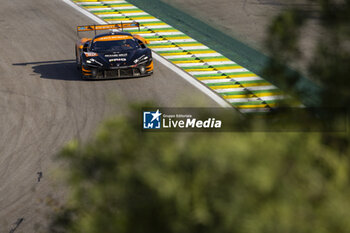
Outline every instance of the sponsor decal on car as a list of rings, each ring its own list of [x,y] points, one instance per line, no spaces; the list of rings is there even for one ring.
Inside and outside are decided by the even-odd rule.
[[[123,53],[119,54],[106,54],[105,56],[106,58],[111,57],[127,57],[128,54],[126,53]]]
[[[120,35],[108,35],[110,36],[99,37],[94,40],[97,41],[107,41],[122,40],[133,39],[133,37],[132,36]]]
[[[84,52],[85,56],[88,57],[96,57],[99,55],[97,53],[93,52]]]
[[[112,58],[114,59],[109,59],[109,62],[114,62],[121,61],[125,61],[128,59],[124,58]]]

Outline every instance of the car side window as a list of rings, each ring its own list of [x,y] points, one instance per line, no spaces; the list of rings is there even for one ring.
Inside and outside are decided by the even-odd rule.
[[[145,44],[140,40],[137,39],[136,41],[137,41],[141,48],[146,48]]]

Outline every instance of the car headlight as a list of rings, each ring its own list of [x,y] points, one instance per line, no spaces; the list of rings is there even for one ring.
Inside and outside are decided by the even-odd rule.
[[[103,66],[103,64],[95,59],[93,58],[86,60],[86,63],[91,64],[95,64],[93,65],[99,64],[97,65]]]
[[[137,64],[142,64],[147,62],[152,58],[147,57],[149,56],[143,55],[142,56],[134,60],[134,63]]]

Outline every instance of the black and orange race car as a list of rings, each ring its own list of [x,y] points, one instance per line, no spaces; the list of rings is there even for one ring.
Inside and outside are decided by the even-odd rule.
[[[127,77],[141,77],[151,75],[153,72],[153,68],[152,51],[145,45],[149,42],[140,36],[131,34],[122,30],[125,28],[140,27],[138,23],[121,23],[119,24],[93,25],[81,26],[77,26],[77,34],[79,38],[79,33],[84,32],[95,31],[95,36],[92,38],[84,38],[78,39],[75,49],[76,51],[76,60],[78,69],[81,70],[82,78],[85,79],[109,79]],[[96,35],[97,30],[108,30],[107,33]]]

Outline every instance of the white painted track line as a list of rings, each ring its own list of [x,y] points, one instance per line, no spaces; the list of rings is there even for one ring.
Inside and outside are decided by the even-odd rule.
[[[221,70],[218,68],[217,70],[219,71],[203,71],[193,72],[189,72],[190,74],[195,75],[201,75],[210,74],[227,73],[241,72],[245,72],[249,71],[243,68],[241,69],[222,70]]]
[[[250,81],[263,80],[262,78],[258,77],[245,77],[241,78],[232,78],[220,79],[206,80],[202,80],[202,82],[207,84],[214,83],[221,83],[233,81]]]
[[[246,102],[255,101],[263,101],[276,100],[280,100],[285,98],[284,96],[280,95],[276,96],[272,96],[260,97],[244,98],[231,98],[227,99],[229,102],[234,103]]]
[[[210,62],[194,63],[177,63],[178,66],[183,67],[202,66],[208,65],[225,65],[232,64],[232,65],[236,64],[235,62],[231,61],[220,61],[218,62]]]
[[[260,86],[246,87],[240,88],[242,87],[233,88],[219,89],[215,89],[216,92],[221,93],[233,92],[242,91],[249,91],[266,90],[277,90],[276,86],[268,85],[266,86]]]

